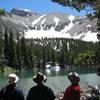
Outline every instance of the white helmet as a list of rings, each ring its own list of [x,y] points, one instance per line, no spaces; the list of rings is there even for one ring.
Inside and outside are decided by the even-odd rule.
[[[11,75],[10,73],[8,77],[14,79],[13,82],[16,83],[19,79],[19,78],[16,74],[12,73]]]
[[[79,77],[78,73],[74,72],[72,72],[68,74],[68,78],[72,83],[75,82],[73,83],[78,83],[80,81],[80,77]]]

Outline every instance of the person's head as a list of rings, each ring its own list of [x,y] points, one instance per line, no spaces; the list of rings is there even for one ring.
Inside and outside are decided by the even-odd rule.
[[[47,77],[40,72],[38,72],[37,75],[33,76],[33,81],[38,84],[45,83],[47,81]]]
[[[16,84],[16,83],[19,79],[17,75],[13,73],[11,74],[9,74],[8,77],[8,84]]]
[[[80,77],[79,77],[78,73],[74,72],[72,72],[68,74],[68,78],[72,84],[75,84],[79,82],[80,81]]]

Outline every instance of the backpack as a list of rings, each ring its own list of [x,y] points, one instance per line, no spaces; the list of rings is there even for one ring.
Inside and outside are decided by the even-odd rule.
[[[16,88],[15,87],[13,88],[9,88],[5,87],[2,92],[2,96],[3,100],[16,100],[17,94]]]

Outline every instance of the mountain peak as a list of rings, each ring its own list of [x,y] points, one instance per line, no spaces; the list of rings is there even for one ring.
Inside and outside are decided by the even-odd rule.
[[[39,38],[43,37],[52,38],[69,38],[80,39],[86,41],[98,41],[97,38],[97,32],[96,27],[97,19],[89,20],[89,19],[78,16],[70,15],[72,14],[56,13],[58,12],[54,13],[44,14],[35,13],[30,10],[24,9],[12,9],[11,13],[12,17],[4,16],[1,17],[0,22],[0,32],[2,32],[4,31],[4,27],[12,28],[16,34],[18,32],[22,35],[24,34],[26,38]]]
[[[39,13],[34,13],[33,11],[26,9],[17,9],[13,8],[11,11],[11,13],[16,15],[25,17],[28,16],[35,16]]]

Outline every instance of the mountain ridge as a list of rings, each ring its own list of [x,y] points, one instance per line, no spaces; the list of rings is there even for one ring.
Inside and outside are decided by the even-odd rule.
[[[97,21],[96,19],[92,20],[78,16],[71,15],[69,14],[59,13],[55,12],[55,13],[44,14],[34,13],[33,11],[21,9],[12,9],[11,13],[11,17],[5,16],[1,16],[0,19],[0,31],[3,32],[5,27],[12,28],[16,35],[17,32],[19,32],[21,36],[22,35],[24,34],[26,38],[42,38],[40,37],[54,38],[58,37],[59,39],[60,37],[67,38],[73,38],[80,39],[86,41],[93,41],[93,42],[97,41],[96,35],[97,37],[96,22]]]

